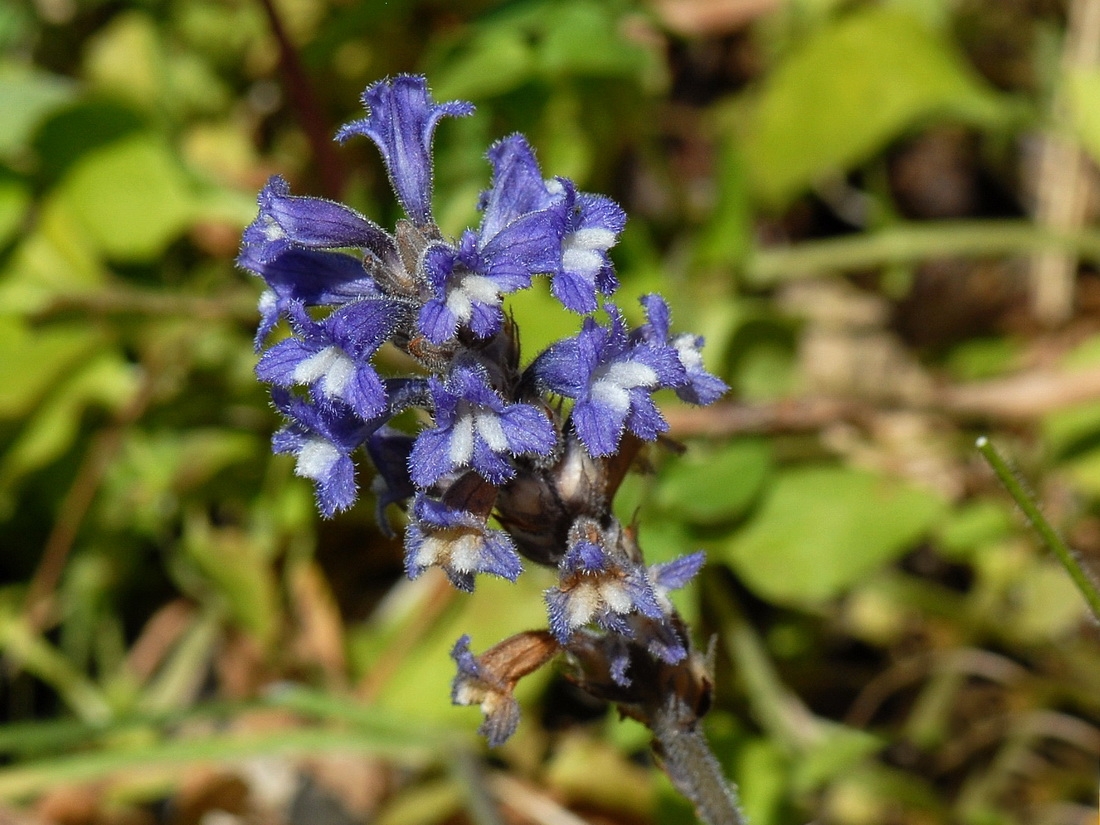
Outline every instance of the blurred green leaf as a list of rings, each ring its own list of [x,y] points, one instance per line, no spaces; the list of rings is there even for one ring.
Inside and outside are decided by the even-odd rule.
[[[183,231],[196,215],[196,201],[185,175],[174,153],[162,139],[150,134],[130,137],[103,147],[82,157],[73,167],[59,186],[57,196],[67,204],[82,226],[108,257],[126,261],[152,260]]]
[[[807,752],[796,761],[793,774],[793,786],[797,793],[806,793],[817,789],[843,774],[883,747],[883,739],[866,731],[837,724],[823,725],[824,736],[812,745]]]
[[[103,337],[89,325],[81,323],[53,325],[33,330],[26,324],[14,318],[0,318],[0,418],[11,418],[27,415],[35,404],[39,402],[46,392],[60,381],[61,375],[89,357]]]
[[[72,100],[75,94],[76,84],[70,79],[5,62],[0,64],[0,112],[4,113],[0,121],[0,156],[8,157],[25,147],[39,124],[50,112]]]
[[[31,203],[31,194],[27,186],[15,179],[0,179],[0,247],[7,245],[17,233],[27,217],[28,208]]]
[[[806,466],[780,474],[757,516],[732,540],[727,549],[727,559],[749,586],[764,598],[785,604],[821,601],[838,595],[880,566],[900,556],[931,527],[944,510],[944,501],[934,494],[862,470]]]
[[[938,114],[987,125],[1003,117],[1004,106],[950,44],[927,30],[916,18],[893,9],[870,6],[824,28],[794,52],[768,76],[753,110],[743,146],[756,193],[765,201],[776,205],[786,201],[825,175],[841,173],[870,156],[920,120]]]
[[[738,517],[747,509],[761,489],[771,467],[771,450],[768,442],[760,439],[741,439],[709,450],[706,444],[694,444],[684,455],[673,460],[662,471],[655,502],[675,518],[699,524],[715,524]]]

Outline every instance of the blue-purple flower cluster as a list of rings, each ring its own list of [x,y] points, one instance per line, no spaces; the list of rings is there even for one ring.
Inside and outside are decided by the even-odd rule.
[[[257,375],[272,386],[273,403],[287,421],[273,438],[274,452],[295,455],[297,474],[313,480],[321,513],[329,517],[356,501],[355,457],[364,449],[375,466],[379,515],[390,503],[407,506],[406,569],[411,578],[439,566],[458,589],[472,590],[477,573],[515,580],[522,572],[522,558],[559,569],[559,585],[546,592],[550,632],[526,634],[522,645],[511,640],[476,658],[464,636],[453,653],[459,668],[453,696],[456,702],[481,704],[487,716],[483,731],[494,745],[511,735],[519,716],[510,688],[522,673],[582,639],[588,661],[596,638],[606,651],[606,674],[615,686],[629,688],[631,663],[641,654],[672,665],[684,659],[689,643],[666,595],[699,572],[702,554],[647,568],[630,530],[612,516],[609,502],[640,441],[655,440],[667,427],[652,394],[670,388],[684,401],[706,405],[725,393],[726,384],[703,369],[698,336],[671,335],[668,306],[658,294],[642,298],[648,321],[633,331],[608,299],[619,285],[609,254],[627,220],[622,208],[606,197],[578,192],[570,179],[544,179],[529,142],[517,133],[490,147],[491,181],[480,200],[481,223],[455,240],[444,237],[432,218],[432,138],[441,118],[467,116],[474,110],[467,102],[434,103],[423,77],[400,76],[373,84],[362,97],[368,115],[341,128],[338,140],[364,135],[376,144],[405,215],[391,233],[342,203],[291,194],[285,180],[274,176],[259,195],[259,216],[245,231],[239,264],[267,283],[260,302]],[[551,346],[525,367],[520,367],[518,331],[501,306],[505,296],[528,287],[539,276],[549,277],[551,292],[565,308],[584,316],[579,334]],[[381,375],[374,355],[385,345],[395,346],[419,365],[415,375]],[[417,434],[392,428],[391,418],[412,408],[424,411],[426,423]],[[282,319],[292,334],[264,347]],[[602,305],[608,324],[593,317]]]

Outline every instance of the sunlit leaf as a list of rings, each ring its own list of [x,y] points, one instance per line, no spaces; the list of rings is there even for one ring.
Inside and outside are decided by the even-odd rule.
[[[33,71],[21,66],[5,63],[0,65],[0,112],[4,113],[0,120],[0,155],[7,156],[27,145],[35,128],[50,112],[73,99],[76,85],[70,79],[40,71]]]
[[[945,503],[935,494],[866,472],[836,467],[806,466],[780,474],[757,516],[728,544],[727,559],[747,584],[763,597],[782,603],[816,602],[836,596],[884,564],[899,557],[932,526],[943,511]]]
[[[765,441],[754,439],[742,439],[711,450],[701,443],[688,450],[685,455],[673,461],[662,472],[656,499],[657,504],[675,518],[701,524],[711,524],[734,518],[742,514],[760,491],[771,465],[771,450]]]
[[[767,77],[751,117],[743,149],[757,194],[767,202],[782,203],[825,175],[843,172],[865,159],[921,120],[937,114],[987,124],[1001,116],[1001,106],[990,89],[979,79],[950,44],[925,29],[917,19],[899,11],[872,5],[824,28],[795,51]]]

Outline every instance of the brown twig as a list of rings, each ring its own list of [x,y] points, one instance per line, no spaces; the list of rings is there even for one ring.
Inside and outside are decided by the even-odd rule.
[[[332,144],[334,131],[328,123],[318,102],[314,89],[302,64],[300,57],[285,28],[272,0],[260,0],[269,21],[273,35],[278,43],[280,54],[280,67],[291,104],[297,113],[297,119],[309,141],[319,176],[323,194],[330,198],[339,199],[343,191],[345,179],[342,163]]]
[[[117,413],[112,423],[96,434],[86,451],[76,475],[62,502],[57,519],[45,543],[42,556],[29,585],[24,609],[28,625],[35,630],[41,630],[48,621],[53,593],[60,579],[78,532],[111,463],[122,447],[124,437],[129,427],[143,415],[155,393],[158,375],[147,369],[139,387],[125,407]]]

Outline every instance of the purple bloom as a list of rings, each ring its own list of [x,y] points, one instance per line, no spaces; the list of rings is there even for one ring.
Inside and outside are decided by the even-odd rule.
[[[620,206],[605,196],[577,193],[569,180],[560,179],[569,217],[561,245],[560,267],[553,274],[551,291],[567,309],[580,313],[591,313],[597,309],[596,292],[610,296],[619,284],[607,252],[617,241],[626,223],[626,215]]]
[[[668,306],[663,297],[657,294],[649,294],[640,299],[647,313],[647,323],[634,332],[634,338],[656,345],[669,345],[674,349],[685,373],[685,383],[674,387],[676,394],[684,401],[705,406],[715,401],[727,392],[729,388],[723,381],[705,370],[702,360],[701,349],[704,343],[704,338],[686,332],[670,338],[670,315]]]
[[[533,153],[523,137],[516,135],[495,144],[488,154],[493,167],[492,187],[482,195],[483,220],[477,233],[467,230],[456,248],[439,243],[424,255],[423,270],[431,295],[421,311],[418,326],[431,342],[439,344],[453,337],[459,325],[465,325],[480,338],[486,338],[499,331],[503,318],[501,307],[502,296],[530,286],[533,275],[557,271],[560,267],[560,248],[567,218],[567,205],[561,198],[552,196],[541,178]]]
[[[244,246],[237,261],[240,266],[264,279],[267,285],[259,300],[261,319],[255,339],[255,345],[258,350],[279,319],[287,314],[291,305],[296,302],[306,306],[339,305],[362,298],[375,298],[383,295],[365,269],[361,259],[343,253],[291,248],[268,260],[261,259],[255,246]]]
[[[350,247],[361,248],[381,261],[392,260],[396,253],[393,237],[348,206],[321,198],[290,195],[288,183],[281,176],[273,176],[258,196],[259,215],[243,232],[242,242],[245,247],[252,247],[251,259],[267,263],[292,248],[329,249]]]
[[[338,131],[337,140],[343,141],[354,135],[364,135],[375,143],[383,157],[392,186],[403,208],[416,225],[424,227],[432,223],[431,197],[432,183],[432,141],[438,121],[445,116],[465,116],[473,112],[472,104],[458,100],[435,105],[430,95],[425,77],[403,75],[377,82],[368,87],[362,95],[362,102],[367,111],[367,117],[347,124]]]
[[[656,345],[644,340],[629,338],[624,321],[616,307],[608,303],[606,308],[611,321],[610,327],[604,327],[587,317],[579,334],[551,346],[538,357],[532,366],[535,375],[544,386],[561,395],[575,399],[572,417],[574,430],[592,456],[605,456],[616,452],[624,427],[643,440],[653,440],[668,427],[652,399],[652,392],[662,388],[679,386],[685,382],[684,369],[675,351],[667,345]]]
[[[644,567],[632,561],[618,544],[618,532],[603,533],[592,519],[578,519],[570,533],[569,548],[559,564],[559,585],[546,591],[550,630],[562,645],[566,645],[574,632],[593,621],[605,630],[625,636],[633,635],[627,617],[635,612],[653,619],[662,619],[664,614],[656,593]]]
[[[556,444],[557,434],[548,417],[539,409],[523,403],[506,403],[490,385],[484,368],[469,364],[455,365],[445,382],[429,377],[435,425],[418,436],[410,457],[411,478],[418,487],[427,488],[447,474],[470,466],[491,484],[501,484],[514,476],[515,470],[508,457],[531,453],[548,454]]]
[[[277,408],[288,420],[287,424],[273,435],[273,453],[296,455],[295,474],[315,481],[318,504],[324,516],[329,517],[353,504],[357,496],[354,465],[349,455],[363,443],[380,421],[365,423],[345,404],[319,406],[311,404],[276,387],[271,394]]]
[[[388,401],[385,387],[369,361],[374,352],[386,341],[400,322],[405,305],[389,299],[362,299],[337,309],[321,322],[314,322],[299,303],[290,306],[290,320],[296,336],[279,342],[265,352],[256,367],[258,378],[279,386],[308,385],[317,401],[343,401],[365,421],[378,417],[386,408]]]
[[[504,531],[488,528],[484,517],[452,508],[440,501],[418,494],[414,503],[413,514],[406,532],[406,573],[411,578],[416,578],[432,565],[441,567],[455,587],[465,591],[473,591],[475,573],[489,573],[514,582],[522,571],[522,565],[511,538]]]

